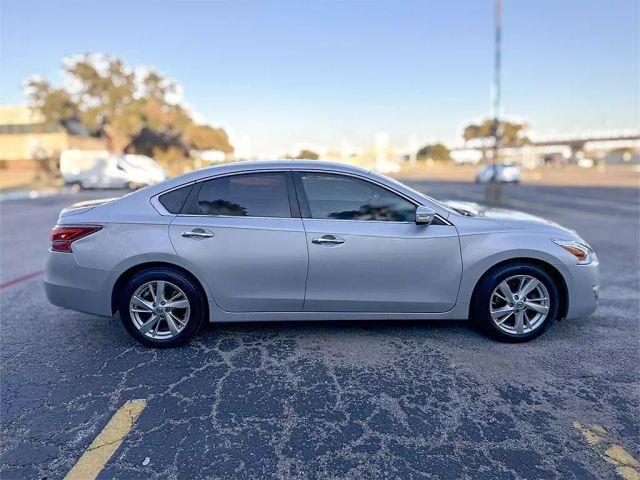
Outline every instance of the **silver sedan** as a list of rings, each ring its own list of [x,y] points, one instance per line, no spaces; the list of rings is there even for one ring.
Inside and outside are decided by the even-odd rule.
[[[555,319],[584,317],[596,310],[598,287],[598,259],[589,245],[574,232],[542,219],[514,211],[484,209],[439,202],[389,178],[356,167],[315,161],[279,161],[229,164],[196,171],[132,193],[121,198],[78,204],[62,211],[53,232],[44,283],[51,304],[103,316],[119,315],[126,329],[140,342],[153,347],[173,347],[191,338],[205,322],[300,320],[345,320],[470,319],[483,331],[503,341],[526,341],[539,336]]]

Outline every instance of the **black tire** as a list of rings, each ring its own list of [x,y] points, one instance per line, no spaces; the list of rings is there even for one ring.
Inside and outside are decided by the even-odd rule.
[[[529,341],[541,335],[556,319],[559,308],[559,292],[556,283],[546,271],[535,265],[524,263],[513,263],[495,269],[483,278],[476,289],[472,302],[471,315],[476,327],[484,333],[500,341],[515,343]],[[515,275],[528,275],[540,281],[547,289],[549,296],[549,308],[546,318],[532,331],[518,335],[508,333],[500,329],[493,321],[490,314],[490,303],[492,293],[501,282]]]
[[[157,348],[169,348],[182,345],[195,335],[205,322],[206,312],[206,299],[199,286],[193,279],[181,272],[167,267],[148,268],[137,273],[126,283],[118,300],[119,315],[125,328],[136,340],[147,346]],[[129,311],[129,306],[133,295],[139,287],[148,282],[160,280],[169,282],[178,287],[183,291],[189,302],[190,311],[187,323],[179,333],[173,337],[164,339],[155,339],[142,334],[136,327]]]

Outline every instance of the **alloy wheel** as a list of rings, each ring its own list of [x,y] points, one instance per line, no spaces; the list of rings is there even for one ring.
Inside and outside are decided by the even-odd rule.
[[[544,322],[548,314],[550,306],[550,296],[546,287],[541,281],[530,275],[515,275],[508,278],[499,283],[492,293],[489,306],[491,319],[496,327],[502,331],[511,335],[525,335],[539,328]]]
[[[134,325],[140,333],[152,339],[167,339],[175,337],[184,329],[188,322],[190,315],[190,305],[186,294],[177,286],[171,282],[160,280],[145,282],[133,294],[130,301],[129,312]]]

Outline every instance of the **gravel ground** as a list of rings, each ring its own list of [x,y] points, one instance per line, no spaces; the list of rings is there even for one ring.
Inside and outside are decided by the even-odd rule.
[[[100,192],[1,203],[0,372],[2,377],[0,421],[0,478],[63,478],[116,411],[129,399],[146,399],[146,408],[98,478],[327,478],[618,479],[614,464],[604,459],[603,450],[613,443],[640,459],[639,197],[637,189],[506,186],[505,205],[549,218],[578,231],[596,249],[601,261],[601,306],[590,318],[559,322],[533,343],[514,345],[501,344],[482,337],[464,322],[336,322],[211,325],[186,347],[165,351],[145,349],[130,339],[118,321],[60,309],[47,304],[39,276],[46,255],[49,231],[62,207],[76,200],[113,195]],[[413,181],[412,185],[438,198],[482,201],[484,189],[477,185]],[[592,446],[574,424],[603,426],[603,442]],[[32,272],[34,277],[6,285]]]

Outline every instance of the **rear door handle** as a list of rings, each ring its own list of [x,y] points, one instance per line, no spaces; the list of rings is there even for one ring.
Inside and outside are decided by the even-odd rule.
[[[323,235],[312,239],[312,243],[317,244],[342,244],[346,241],[344,239],[338,236],[327,234],[328,235]]]
[[[214,236],[215,234],[211,231],[200,228],[196,228],[190,231],[183,231],[181,234],[182,237],[191,238],[210,238]]]

